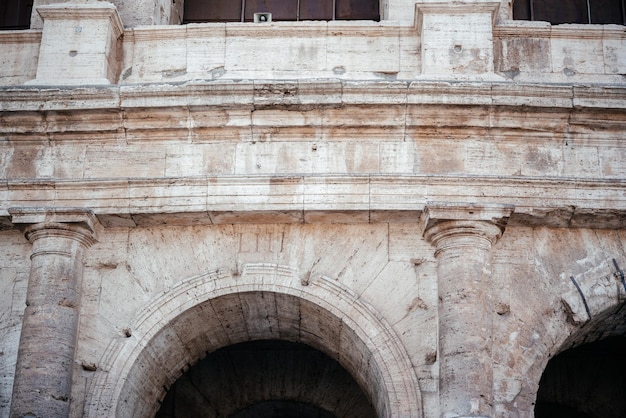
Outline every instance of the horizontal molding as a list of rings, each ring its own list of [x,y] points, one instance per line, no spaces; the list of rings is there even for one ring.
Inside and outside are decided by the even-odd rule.
[[[525,226],[572,227],[626,229],[626,180],[594,180],[553,178],[449,176],[295,176],[244,176],[72,181],[3,181],[0,186],[0,230],[13,228],[7,210],[12,207],[81,207],[93,210],[105,227],[128,226],[252,223],[316,223],[417,222],[421,212],[429,202],[436,202],[511,205],[515,208],[508,225]]]
[[[30,43],[40,43],[42,38],[42,30],[10,30],[6,31],[2,30],[4,31],[0,31],[0,44],[10,44],[17,43],[21,44]]]
[[[206,107],[217,106],[221,108],[238,107],[253,108],[258,101],[274,94],[273,107],[304,108],[331,106],[339,106],[344,104],[383,105],[394,103],[483,106],[485,105],[564,108],[568,109],[583,106],[600,109],[626,107],[626,85],[592,85],[526,84],[515,82],[501,82],[405,81],[343,81],[335,79],[313,81],[293,80],[277,80],[207,81],[176,84],[120,85],[76,88],[24,86],[0,87],[0,106],[5,112],[42,111],[56,110],[63,111],[90,111],[95,109],[126,110],[138,108],[194,107]],[[583,95],[593,100],[583,104],[576,104],[573,97]],[[290,96],[281,103],[279,94],[283,88],[290,88]]]
[[[525,142],[567,134],[569,138],[576,138],[578,127],[589,127],[583,140],[601,143],[621,137],[626,127],[626,86],[603,85],[585,86],[567,86],[547,84],[442,82],[382,82],[325,80],[321,81],[282,81],[266,82],[252,81],[124,86],[72,88],[40,88],[34,87],[0,88],[0,138],[13,144],[55,141],[80,141],[84,143],[115,141],[133,142],[190,140],[194,142],[253,141],[261,134],[266,141],[299,140],[330,140],[377,139],[384,130],[392,141],[429,134],[425,127],[436,127],[448,137],[466,138],[469,129],[481,129],[475,135],[484,137],[484,130],[490,130],[493,137],[503,140],[519,139]],[[273,134],[267,135],[269,126]]]

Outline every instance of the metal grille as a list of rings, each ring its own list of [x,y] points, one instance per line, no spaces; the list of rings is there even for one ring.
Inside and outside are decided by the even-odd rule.
[[[328,20],[380,20],[379,0],[241,0],[237,1],[229,0],[185,0],[184,18],[183,23],[202,22],[252,22],[254,13],[263,12],[270,12],[274,21]]]
[[[626,0],[514,0],[513,7],[513,19],[520,20],[547,21],[553,24],[571,23],[594,24],[626,24]]]

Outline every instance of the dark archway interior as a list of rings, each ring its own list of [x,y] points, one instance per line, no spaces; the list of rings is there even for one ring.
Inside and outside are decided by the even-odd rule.
[[[376,417],[375,411],[368,397],[346,370],[337,362],[323,353],[304,344],[277,340],[261,340],[232,345],[215,351],[193,366],[176,381],[168,391],[156,418],[203,417],[246,418],[255,417],[278,418],[296,417],[307,418],[361,418]]]
[[[626,336],[614,336],[566,350],[550,360],[541,378],[535,410],[535,418],[626,418]]]

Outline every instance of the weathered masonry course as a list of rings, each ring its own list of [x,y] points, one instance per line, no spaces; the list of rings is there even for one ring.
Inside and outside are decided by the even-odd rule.
[[[0,417],[166,417],[179,416],[428,417],[620,417],[626,414],[623,356],[626,336],[626,84],[626,30],[622,24],[559,23],[574,10],[566,7],[550,23],[524,14],[524,2],[503,0],[342,2],[340,14],[327,3],[320,21],[276,12],[286,0],[245,3],[260,10],[229,9],[215,0],[199,15],[179,0],[35,1],[32,10],[1,11],[0,52]],[[272,22],[252,23],[252,12],[273,13]]]

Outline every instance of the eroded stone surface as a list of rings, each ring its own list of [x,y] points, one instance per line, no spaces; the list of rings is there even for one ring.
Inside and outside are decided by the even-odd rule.
[[[18,358],[28,344],[20,342],[26,307],[28,285],[37,286],[39,251],[17,231],[25,224],[52,222],[66,231],[76,218],[34,218],[27,213],[67,213],[69,207],[94,212],[79,228],[101,224],[98,242],[77,254],[75,244],[48,247],[49,272],[58,272],[48,285],[60,286],[84,265],[84,280],[54,306],[71,309],[77,318],[44,331],[76,342],[75,354],[65,354],[71,377],[67,411],[57,415],[100,417],[153,416],[169,386],[209,352],[243,341],[278,339],[305,343],[339,362],[369,397],[378,417],[428,417],[468,414],[496,417],[532,417],[540,378],[550,358],[563,349],[611,336],[624,335],[625,290],[618,270],[626,267],[626,147],[625,37],[623,27],[611,25],[553,25],[543,22],[511,21],[511,2],[467,0],[458,2],[383,0],[380,22],[276,22],[265,24],[218,23],[179,25],[184,3],[153,0],[53,3],[37,0],[31,30],[0,32],[0,417],[8,417]],[[71,65],[87,53],[92,59]]]

